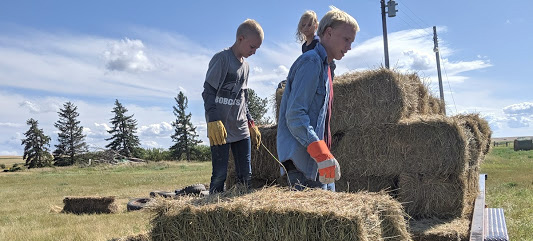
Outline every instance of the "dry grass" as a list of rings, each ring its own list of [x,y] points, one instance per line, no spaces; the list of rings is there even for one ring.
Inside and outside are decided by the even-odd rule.
[[[3,164],[7,166],[5,167],[9,167],[16,163],[20,164],[24,164],[25,163],[21,156],[0,156],[0,164]]]

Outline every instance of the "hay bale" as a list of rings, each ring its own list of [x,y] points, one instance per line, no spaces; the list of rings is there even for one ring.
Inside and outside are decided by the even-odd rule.
[[[475,119],[473,115],[457,115],[453,117],[457,120],[458,124],[462,126],[464,131],[465,136],[467,140],[469,148],[468,147],[469,153],[469,165],[470,167],[479,165],[480,161],[484,156],[483,150],[486,146],[485,139],[479,129],[477,120]]]
[[[492,131],[491,131],[489,123],[483,118],[482,118],[477,114],[472,114],[472,118],[473,118],[477,121],[479,130],[482,135],[482,137],[485,141],[485,145],[483,149],[483,153],[486,154],[490,151],[491,147],[491,139]]]
[[[342,175],[341,179],[362,176],[397,176],[403,172],[420,173],[451,174],[463,173],[468,166],[468,144],[463,129],[454,119],[441,116],[417,116],[412,118],[403,120],[396,124],[377,126],[366,128],[355,128],[348,131],[333,141],[332,152],[340,164]]]
[[[462,175],[439,176],[430,174],[402,173],[399,179],[399,189],[398,200],[403,203],[406,211],[411,217],[418,218],[424,218],[435,217],[445,219],[449,218],[466,217],[471,215],[473,208],[473,203],[477,194],[477,190],[468,190],[472,187],[468,184],[475,180],[468,180],[468,178],[473,178],[466,173]]]
[[[332,113],[331,126],[332,133],[343,132],[358,127],[375,126],[373,125],[396,123],[403,118],[407,118],[414,114],[426,114],[427,108],[425,103],[419,103],[424,101],[427,94],[427,88],[421,84],[420,80],[417,75],[413,74],[407,75],[403,74],[383,68],[375,70],[370,70],[362,72],[344,74],[335,78],[334,85],[334,97]]]
[[[67,213],[81,214],[106,213],[118,213],[119,209],[114,196],[100,197],[94,196],[76,197],[71,196],[63,198],[64,207],[62,212]]]
[[[448,241],[452,240],[461,241],[465,241],[469,240],[469,229],[472,221],[468,218],[458,218],[450,220],[430,219],[412,220],[409,223],[410,232],[413,236],[413,240],[418,241]]]
[[[337,193],[320,190],[308,190],[299,192],[273,187],[240,196],[226,198],[216,195],[204,199],[194,198],[184,198],[176,200],[163,200],[155,210],[156,214],[152,222],[152,240],[382,240],[386,238],[397,240],[411,240],[406,225],[405,214],[402,210],[401,205],[386,194],[366,193]]]
[[[397,195],[398,187],[398,176],[361,176],[351,175],[348,173],[341,173],[344,175],[350,176],[350,178],[342,178],[335,182],[335,188],[337,192],[357,192],[361,191],[378,192],[383,191],[394,197]]]
[[[533,139],[529,137],[521,137],[516,139],[515,139],[513,144],[514,151],[525,150],[532,150],[533,148]]]
[[[251,155],[252,177],[252,187],[257,188],[271,184],[275,184],[280,175],[280,166],[274,158],[278,158],[277,153],[276,139],[277,131],[277,125],[272,126],[267,126],[259,127],[259,131],[261,132],[261,138],[262,144],[273,154],[271,155],[262,145],[258,149],[252,148]],[[236,181],[235,166],[234,160],[231,155],[228,165],[228,174],[226,182],[226,186],[228,189],[234,186]]]
[[[443,110],[443,105],[440,99],[436,97],[432,96],[429,96],[428,101],[429,110],[429,114],[444,115]]]
[[[331,127],[332,133],[342,132],[355,127],[368,126],[379,124],[397,123],[402,118],[406,118],[414,114],[426,114],[430,113],[430,96],[427,88],[421,81],[417,74],[403,74],[383,68],[380,69],[348,73],[335,77],[334,84],[334,96]],[[284,88],[284,86],[277,89],[275,94],[276,98],[276,118],[279,119],[279,109]]]

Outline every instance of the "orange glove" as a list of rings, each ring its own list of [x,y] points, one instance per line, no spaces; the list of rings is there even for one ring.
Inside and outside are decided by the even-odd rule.
[[[336,180],[339,180],[341,175],[340,171],[340,167],[337,161],[331,153],[328,148],[326,144],[323,140],[319,140],[321,141],[316,141],[312,143],[307,147],[307,151],[313,159],[317,162],[318,166],[319,176],[319,181],[324,184],[332,183]]]
[[[259,147],[261,143],[261,134],[258,128],[255,124],[254,121],[248,121],[248,124],[250,133],[250,137],[252,145],[255,149],[259,149]]]

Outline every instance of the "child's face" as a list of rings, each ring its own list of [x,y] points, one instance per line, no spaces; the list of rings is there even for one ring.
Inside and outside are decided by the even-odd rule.
[[[328,59],[333,60],[333,59],[338,60],[342,59],[347,52],[351,49],[351,44],[355,41],[356,32],[354,28],[348,24],[344,23],[334,28],[329,27],[326,31],[324,36],[327,40],[325,47],[328,55]]]
[[[255,54],[256,50],[260,47],[262,43],[262,39],[257,35],[253,35],[253,34],[246,37],[242,36],[239,37],[239,41],[238,50],[239,53],[242,57],[247,58],[252,55]]]
[[[312,19],[309,19],[305,21],[302,21],[302,23],[300,26],[300,32],[307,37],[312,36],[310,37],[314,37],[314,34],[317,28],[317,26]]]

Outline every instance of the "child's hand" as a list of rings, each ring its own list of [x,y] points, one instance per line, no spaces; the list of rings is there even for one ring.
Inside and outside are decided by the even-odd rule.
[[[221,145],[226,144],[226,140],[227,134],[226,130],[223,124],[220,120],[216,121],[213,121],[208,123],[208,135],[210,143],[211,146],[216,145]]]
[[[254,149],[259,149],[259,147],[261,143],[261,134],[257,126],[256,127],[253,121],[248,121],[248,124],[250,132],[250,136],[253,148],[254,147],[256,148]]]

